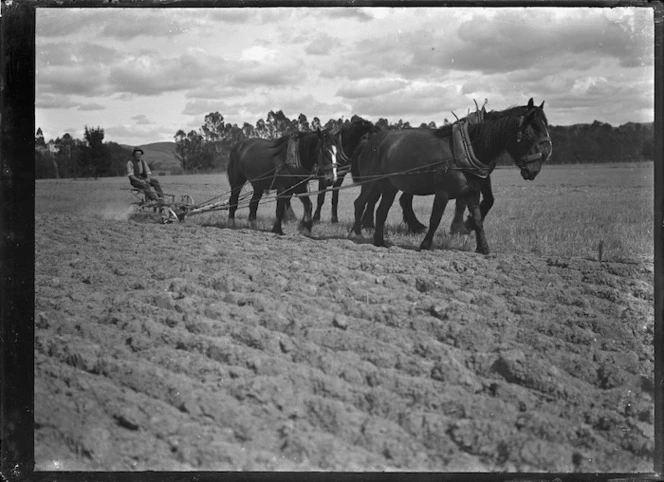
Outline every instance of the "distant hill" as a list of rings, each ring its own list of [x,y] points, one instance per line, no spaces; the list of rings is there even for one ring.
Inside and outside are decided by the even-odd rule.
[[[137,146],[121,145],[131,150],[135,147],[140,147],[144,152],[144,159],[151,165],[153,170],[178,171],[182,169],[179,161],[175,155],[175,142],[156,142]]]

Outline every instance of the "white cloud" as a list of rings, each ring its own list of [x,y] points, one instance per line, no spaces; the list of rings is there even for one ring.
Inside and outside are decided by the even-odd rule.
[[[226,62],[219,57],[199,51],[187,51],[176,57],[163,57],[155,52],[151,54],[145,53],[135,56],[127,56],[114,66],[108,78],[108,91],[115,92],[125,92],[143,95],[159,95],[165,92],[186,90],[192,87],[203,78],[213,75],[221,75],[225,73]]]
[[[371,78],[350,82],[345,82],[338,90],[335,95],[350,99],[380,96],[401,90],[408,85],[408,82],[401,79],[377,78]]]
[[[92,103],[85,103],[78,106],[77,110],[82,111],[93,111],[104,110],[105,108],[104,106],[94,102]]]
[[[229,107],[226,103],[211,99],[194,99],[187,101],[183,110],[182,109],[182,114],[193,116],[203,116],[211,112],[228,112]]]
[[[654,61],[652,8],[343,8],[103,9],[37,9],[37,66],[36,114],[45,132],[84,122],[97,123],[98,109],[104,109],[104,119],[109,126],[107,136],[165,135],[168,140],[178,128],[202,124],[204,115],[218,110],[231,123],[255,122],[270,110],[282,110],[291,118],[303,113],[310,118],[350,118],[353,114],[409,121],[414,125],[451,116],[449,112],[465,113],[474,100],[489,99],[491,108],[500,109],[533,98],[546,101],[550,122],[561,125],[599,120],[614,124],[652,120]]]
[[[79,105],[78,103],[73,101],[70,96],[66,95],[58,94],[37,94],[35,98],[36,109],[65,109],[75,107]]]
[[[137,125],[154,125],[155,123],[149,120],[146,115],[142,114],[141,114],[131,117],[131,119],[134,120]]]

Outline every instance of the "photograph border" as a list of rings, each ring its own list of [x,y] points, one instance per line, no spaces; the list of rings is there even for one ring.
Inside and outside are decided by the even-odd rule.
[[[664,354],[664,285],[661,278],[664,268],[664,86],[663,73],[664,45],[664,7],[662,2],[632,1],[613,2],[601,1],[371,1],[232,1],[54,0],[3,0],[0,12],[0,232],[2,236],[0,247],[0,338],[2,357],[0,368],[1,391],[0,458],[0,475],[8,480],[194,480],[289,480],[296,478],[323,480],[477,480],[661,480],[664,469]],[[652,473],[627,473],[581,474],[553,473],[431,473],[409,472],[385,473],[350,473],[318,472],[313,473],[222,472],[34,472],[34,318],[35,238],[34,226],[35,190],[35,164],[27,161],[34,158],[35,117],[35,43],[36,11],[41,8],[128,8],[265,7],[298,7],[386,6],[503,7],[593,7],[604,8],[624,6],[653,8],[655,35],[655,151],[654,174],[655,191],[654,214],[655,276],[654,297],[655,319],[654,343],[655,353],[655,449]]]

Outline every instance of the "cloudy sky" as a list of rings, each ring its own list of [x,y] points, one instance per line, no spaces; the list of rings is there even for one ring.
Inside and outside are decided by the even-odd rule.
[[[551,125],[604,121],[616,126],[628,122],[654,121],[654,32],[651,8],[316,8],[278,8],[186,9],[57,9],[38,8],[36,35],[36,126],[42,128],[46,141],[68,133],[82,139],[84,126],[103,127],[107,140],[133,145],[172,140],[176,131],[199,129],[207,113],[219,111],[230,124],[254,123],[272,110],[282,110],[290,119],[304,113],[310,119],[350,118],[355,113],[370,120],[409,121],[412,125],[433,121],[440,125],[453,112],[464,116],[475,100],[497,110],[525,102],[531,97],[544,106]]]

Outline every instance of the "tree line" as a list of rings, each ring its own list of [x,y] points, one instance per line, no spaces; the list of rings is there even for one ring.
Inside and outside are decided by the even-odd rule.
[[[114,142],[104,142],[104,129],[100,127],[84,127],[84,139],[75,139],[67,132],[61,137],[45,142],[42,130],[38,128],[35,138],[35,178],[92,178],[115,176],[121,176],[125,174],[127,162],[131,156],[132,151]]]
[[[225,171],[228,163],[231,148],[238,142],[247,138],[275,139],[296,132],[310,132],[318,129],[339,130],[350,119],[329,119],[324,125],[319,118],[314,116],[310,122],[305,114],[299,114],[298,118],[290,119],[281,110],[269,112],[265,119],[260,119],[253,125],[246,122],[240,127],[236,124],[226,123],[222,114],[216,111],[205,116],[204,123],[198,130],[191,130],[188,134],[179,129],[174,137],[175,143],[175,153],[184,172],[202,172]],[[387,119],[381,118],[375,124],[382,129],[398,129],[411,127],[410,123],[400,120],[395,123],[389,123]],[[435,123],[431,122],[420,126],[435,128]]]
[[[226,122],[222,114],[217,111],[207,114],[201,127],[188,133],[178,130],[174,137],[175,142],[174,153],[184,173],[224,172],[228,164],[230,150],[234,144],[246,138],[274,139],[297,131],[307,132],[319,129],[328,129],[336,131],[351,119],[330,119],[323,124],[317,116],[310,120],[303,113],[291,120],[281,110],[269,112],[265,119],[260,119],[253,125],[246,122],[241,126]],[[654,160],[654,123],[629,123],[616,127],[596,120],[592,124],[580,124],[568,126],[550,126],[549,132],[553,143],[553,153],[549,162],[553,164],[626,162]],[[84,139],[74,139],[68,134],[45,143],[41,129],[37,131],[35,142],[35,178],[65,178],[123,176],[131,154],[130,150],[114,142],[104,142],[104,130],[100,127],[93,128],[85,126]],[[395,123],[381,117],[375,124],[379,129],[400,129],[414,127],[400,119]],[[421,123],[418,127],[437,128],[436,122]],[[511,163],[509,159],[503,158],[498,163],[505,165]]]
[[[349,123],[349,119],[330,119],[324,124],[315,116],[310,123],[304,114],[300,114],[296,119],[288,119],[280,109],[278,112],[269,111],[265,120],[261,119],[254,125],[245,122],[240,128],[237,124],[225,123],[223,115],[217,112],[206,115],[204,123],[200,129],[191,131],[187,134],[180,129],[175,136],[175,151],[184,172],[198,172],[225,171],[231,147],[242,139],[255,137],[267,139],[274,139],[296,131],[307,132],[318,128],[336,130]],[[553,153],[549,163],[556,164],[627,162],[654,160],[654,123],[629,123],[616,127],[596,120],[592,124],[580,124],[569,126],[550,126],[549,132],[553,145]],[[400,129],[413,127],[409,123],[401,120],[391,124],[386,118],[381,118],[375,123],[379,129]],[[434,121],[416,126],[426,128],[438,128]],[[508,158],[501,158],[499,164],[507,165],[511,162]],[[444,125],[449,122],[445,118]]]
[[[634,162],[654,159],[654,145],[655,139],[653,123],[627,123],[617,127],[596,120],[591,124],[580,124],[568,126],[551,126],[550,130],[553,146],[553,151],[551,163],[557,164],[599,163],[618,162]]]

